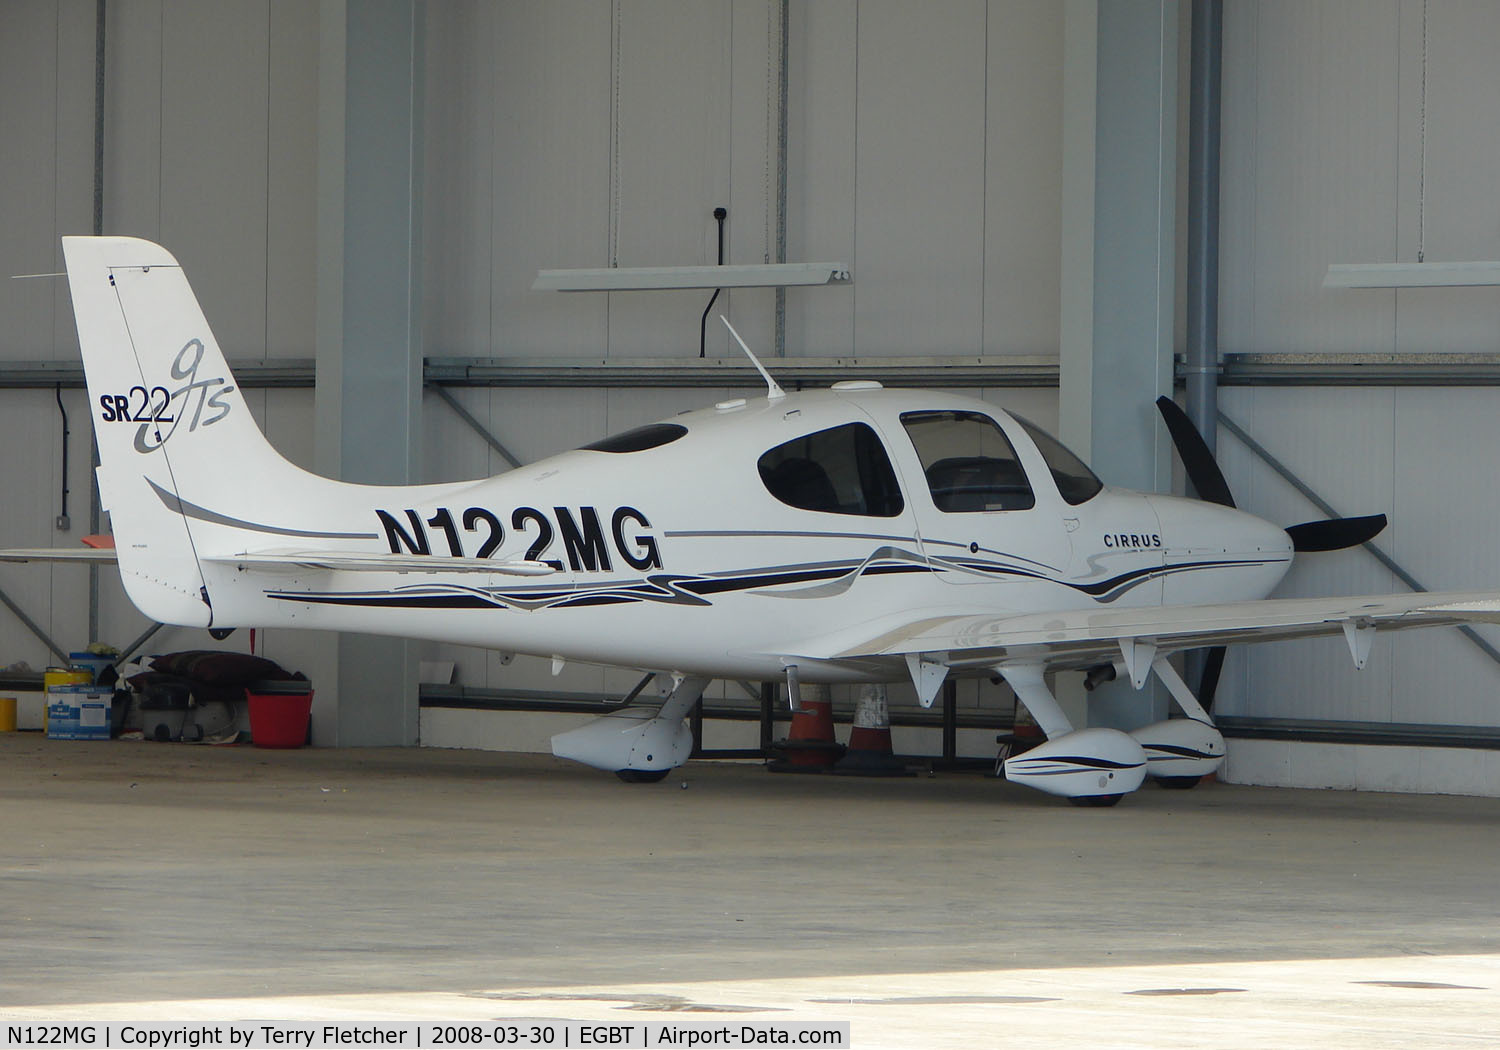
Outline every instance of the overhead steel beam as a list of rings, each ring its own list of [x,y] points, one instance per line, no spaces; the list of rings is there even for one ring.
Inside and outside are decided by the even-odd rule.
[[[762,382],[751,364],[736,359],[636,358],[426,357],[424,384],[446,386],[718,388],[728,386],[761,387]],[[1218,386],[1500,386],[1500,353],[1291,353],[1232,353],[1222,355]],[[1003,356],[821,357],[779,358],[768,366],[788,384],[826,385],[849,378],[875,379],[889,386],[967,387],[1058,387],[1059,360],[1053,355],[1007,355]],[[238,384],[245,389],[314,388],[316,370],[310,358],[231,362]],[[0,366],[0,389],[80,389],[85,385],[81,366],[39,362],[14,362]],[[1185,356],[1176,358],[1177,381],[1184,383],[1189,373]]]
[[[427,358],[426,379],[429,384],[540,387],[764,387],[764,382],[749,361],[738,358]],[[829,357],[777,358],[767,366],[785,387],[798,384],[825,385],[848,379],[874,379],[891,386],[986,387],[1057,387],[1059,361],[1051,355],[1000,356],[878,357]]]
[[[1223,386],[1440,386],[1464,387],[1500,385],[1500,353],[1289,353],[1267,354],[1224,354],[1219,384]]]
[[[310,387],[314,385],[315,366],[312,358],[238,361],[229,363],[240,388]],[[39,361],[12,361],[0,364],[0,389],[29,389],[44,388],[50,391],[59,386],[65,389],[85,388],[84,374],[81,363],[55,363]]]

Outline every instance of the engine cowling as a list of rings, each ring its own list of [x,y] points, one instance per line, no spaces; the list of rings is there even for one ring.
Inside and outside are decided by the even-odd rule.
[[[691,755],[693,743],[691,731],[683,718],[662,718],[651,708],[627,707],[600,717],[576,729],[555,735],[550,739],[554,756],[608,771],[665,772],[684,763]]]
[[[1147,756],[1140,743],[1130,735],[1114,729],[1092,728],[1065,733],[1004,762],[1005,778],[1053,795],[1072,798],[1115,796],[1132,792],[1141,786],[1146,774]]]

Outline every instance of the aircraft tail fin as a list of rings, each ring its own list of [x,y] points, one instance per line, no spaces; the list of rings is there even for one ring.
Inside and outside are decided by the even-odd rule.
[[[186,499],[211,505],[234,485],[265,491],[301,472],[271,448],[256,424],[177,260],[165,249],[148,241],[122,237],[63,237],[63,246],[101,463],[98,472],[102,503],[111,515],[122,576],[131,599],[145,614],[164,622],[208,627],[213,614]]]

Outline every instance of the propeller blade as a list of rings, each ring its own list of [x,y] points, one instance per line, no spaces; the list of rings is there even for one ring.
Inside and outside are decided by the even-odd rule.
[[[1201,434],[1186,414],[1170,397],[1159,397],[1156,404],[1171,436],[1188,478],[1199,497],[1203,500],[1232,508],[1236,506],[1226,480]]]
[[[1226,653],[1226,646],[1216,646],[1206,650],[1202,673],[1197,694],[1197,698],[1205,711],[1211,712],[1215,695],[1220,678]]]
[[[1299,553],[1335,551],[1358,546],[1372,539],[1386,527],[1388,518],[1383,514],[1368,516],[1319,520],[1292,526],[1286,529],[1293,542],[1294,550]]]

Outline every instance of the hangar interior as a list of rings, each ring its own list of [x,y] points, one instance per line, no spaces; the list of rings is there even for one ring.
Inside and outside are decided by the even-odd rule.
[[[1024,0],[818,0],[345,3],[26,0],[0,8],[0,198],[6,202],[0,257],[6,276],[59,271],[61,235],[97,231],[159,240],[180,259],[270,441],[298,465],[355,480],[443,481],[492,473],[760,386],[725,332],[699,323],[712,290],[534,293],[538,269],[711,265],[737,263],[838,261],[852,279],[823,287],[725,289],[717,304],[781,377],[813,385],[850,377],[971,392],[1055,430],[1111,483],[1164,490],[1173,484],[1170,450],[1150,402],[1189,374],[1193,10],[1214,4]],[[1499,8],[1455,0],[1287,3],[1223,2],[1215,294],[1220,459],[1240,506],[1287,525],[1323,513],[1238,435],[1242,431],[1342,514],[1388,513],[1380,547],[1428,590],[1494,585],[1500,577],[1491,530],[1500,508],[1491,459],[1500,442],[1500,293],[1495,286],[1326,288],[1330,264],[1492,261],[1500,255],[1492,176],[1500,165]],[[1234,647],[1213,708],[1231,738],[1224,778],[1247,783],[1500,795],[1500,632],[1486,629],[1383,636],[1362,673],[1338,639]],[[471,649],[281,631],[261,635],[258,651],[315,681],[314,742],[545,750],[548,735],[636,684],[640,674]],[[92,531],[88,415],[65,280],[0,281],[4,546],[65,546]],[[28,564],[0,569],[0,590],[64,651],[98,640],[124,647],[150,629],[108,571]],[[1402,590],[1398,572],[1361,549],[1300,559],[1280,592],[1292,596]],[[984,757],[1015,702],[1004,687],[968,679],[953,691],[958,754]],[[730,681],[710,688],[707,748],[755,746],[757,691]],[[900,686],[892,691],[900,751],[940,754],[942,730]],[[0,662],[55,663],[40,635],[0,612]],[[210,646],[202,632],[164,627],[144,643],[154,652]],[[452,682],[420,681],[422,664],[453,664]],[[1124,692],[1098,706],[1106,718],[1142,703]]]

